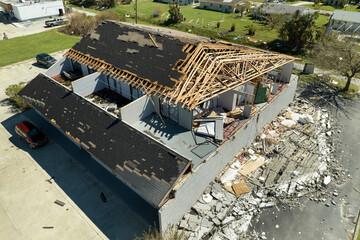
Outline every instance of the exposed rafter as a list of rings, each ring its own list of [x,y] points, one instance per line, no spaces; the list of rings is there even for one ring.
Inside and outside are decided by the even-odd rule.
[[[195,50],[190,53],[181,65],[177,65],[177,69],[184,74],[181,80],[174,88],[173,93],[168,100],[172,101],[176,104],[180,102],[189,109],[193,109],[198,105],[212,98],[217,95],[238,87],[243,84],[276,68],[277,68],[296,59],[292,57],[275,53],[269,53],[251,49],[224,45],[206,43],[202,43],[197,46]]]
[[[140,89],[149,93],[164,97],[163,100],[175,103],[182,103],[182,107],[186,107],[191,110],[200,104],[220,94],[237,87],[272,70],[295,60],[295,58],[283,54],[273,53],[242,47],[221,44],[201,43],[197,45],[187,44],[182,50],[188,54],[185,60],[181,59],[176,63],[174,68],[183,74],[172,89],[158,84],[157,82],[142,78],[131,72],[117,68],[102,60],[91,57],[71,48],[64,56],[78,62],[86,65],[115,79],[126,82],[131,86]]]

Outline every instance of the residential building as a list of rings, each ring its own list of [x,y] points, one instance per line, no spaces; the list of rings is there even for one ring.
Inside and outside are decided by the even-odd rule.
[[[254,15],[258,17],[261,17],[262,15],[277,14],[292,15],[296,13],[298,10],[301,15],[302,15],[315,13],[317,11],[312,9],[300,6],[294,6],[285,4],[271,3],[265,3],[260,6],[256,8],[254,8]]]
[[[238,11],[237,7],[244,3],[242,1],[238,0],[200,0],[200,4],[199,8],[211,10],[218,11],[225,13],[233,13],[238,12]]]
[[[65,12],[63,1],[51,0],[34,0],[36,1],[30,0],[31,1],[25,0],[0,0],[0,7],[2,7],[5,13],[8,13],[11,17],[15,18],[20,21],[24,21],[34,19],[63,15]]]
[[[59,129],[77,146],[87,152],[100,164],[136,193],[158,213],[158,226],[163,233],[167,227],[177,223],[199,197],[208,185],[243,148],[251,143],[263,126],[269,122],[292,101],[295,93],[298,77],[292,74],[293,62],[295,58],[285,55],[223,42],[216,42],[210,39],[172,30],[112,21],[105,21],[65,53],[63,57],[45,72],[40,74],[19,92],[20,96],[32,105],[37,112]]]
[[[329,29],[332,30],[348,33],[354,33],[359,34],[360,32],[360,12],[347,11],[335,10],[333,14],[330,18],[330,22]]]

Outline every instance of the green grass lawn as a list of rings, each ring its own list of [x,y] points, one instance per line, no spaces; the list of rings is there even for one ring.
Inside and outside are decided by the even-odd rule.
[[[278,31],[281,26],[278,26],[271,30],[271,28],[262,22],[256,21],[250,16],[244,16],[240,19],[239,14],[228,14],[215,11],[200,9],[195,6],[189,5],[191,6],[180,6],[180,9],[184,16],[185,20],[183,23],[179,24],[164,26],[171,28],[178,30],[209,37],[221,39],[238,43],[262,48],[266,48],[265,44],[278,39],[279,35]],[[139,0],[138,5],[138,23],[162,26],[164,22],[168,19],[169,13],[169,8],[168,4],[156,2],[149,0]],[[133,3],[116,7],[114,11],[124,18],[129,22],[135,22],[135,3]],[[328,16],[320,15],[317,20],[317,24],[320,28],[328,23]],[[251,25],[255,28],[255,36],[248,36],[248,30]],[[233,23],[235,26],[235,32],[229,32]],[[153,17],[155,9],[157,11],[158,17]],[[219,33],[225,33],[225,35],[220,38]],[[220,27],[216,28],[219,21]],[[251,37],[252,42],[247,38]],[[74,7],[80,9],[82,7]],[[84,10],[88,10],[88,8],[84,8]]]
[[[317,25],[320,27],[328,24],[329,20],[329,16],[321,15],[319,15],[318,19],[316,21]]]
[[[0,41],[0,67],[22,61],[28,59],[33,58],[39,53],[51,53],[71,47],[80,40],[80,37],[69,36],[64,34],[58,33],[56,29],[26,36],[14,38],[7,40]]]
[[[220,12],[194,8],[194,6],[181,6],[180,8],[186,20],[180,30],[192,29],[192,33],[197,30],[193,28],[201,28],[202,32],[206,31],[210,32],[210,35],[216,34],[223,31],[229,31],[232,25],[235,24],[235,32],[231,35],[236,36],[240,35],[243,36],[247,34],[249,25],[254,25],[256,30],[254,38],[260,39],[264,41],[270,41],[275,39],[278,37],[278,33],[276,29],[271,30],[268,26],[258,22],[254,22],[251,17],[245,16],[239,19],[239,14],[228,14]],[[169,14],[168,11],[169,9],[168,4],[160,3],[147,0],[143,0],[138,2],[138,12],[139,22],[144,23],[156,24],[160,20],[166,20]],[[119,6],[115,8],[116,12],[123,16],[130,14],[131,18],[127,18],[127,21],[134,22],[133,18],[135,14],[134,3],[131,4]],[[153,18],[154,9],[158,11],[159,17],[157,18]],[[216,28],[218,22],[220,22],[220,29]]]
[[[348,5],[344,8],[341,8],[328,5],[319,5],[315,6],[312,4],[308,4],[306,5],[302,5],[303,7],[307,7],[312,9],[328,11],[342,10],[347,11],[356,11],[360,12],[360,8],[358,6],[352,5]]]
[[[94,13],[98,13],[101,12],[93,8],[85,8],[84,6],[84,8],[80,6],[69,4],[66,5],[69,7],[71,7],[77,9],[86,11]]]

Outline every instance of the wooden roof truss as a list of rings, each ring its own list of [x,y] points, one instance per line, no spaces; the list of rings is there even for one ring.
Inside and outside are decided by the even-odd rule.
[[[200,104],[216,96],[229,90],[234,89],[247,82],[285,64],[295,60],[295,58],[281,54],[265,52],[248,48],[242,48],[234,46],[223,45],[207,43],[201,43],[193,50],[181,64],[176,64],[176,69],[184,74],[169,96],[167,100],[176,103],[183,103],[182,106],[186,106],[190,109],[193,109]]]
[[[131,72],[117,68],[102,60],[72,49],[71,49],[63,55],[70,59],[88,66],[95,70],[115,79],[123,81],[133,87],[154,95],[162,96],[164,101],[168,101],[176,104],[182,102],[182,107],[186,107],[191,110],[200,104],[216,96],[229,90],[234,89],[247,82],[285,64],[295,60],[295,58],[289,56],[276,53],[270,53],[263,51],[242,47],[221,44],[203,43],[197,45],[187,44],[182,50],[188,54],[186,59],[178,61],[175,65],[174,69],[184,74],[181,78],[177,80],[175,85],[172,89],[147,79],[142,78]]]

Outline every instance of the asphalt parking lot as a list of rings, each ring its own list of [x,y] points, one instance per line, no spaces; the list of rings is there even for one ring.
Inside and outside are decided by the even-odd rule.
[[[88,154],[77,147],[66,137],[52,125],[33,110],[20,113],[10,105],[6,98],[4,91],[8,85],[23,81],[29,81],[40,72],[45,70],[41,67],[37,66],[33,59],[0,69],[0,167],[0,238],[9,240],[28,239],[134,239],[135,233],[138,237],[154,220],[154,210],[147,205],[133,192],[127,188],[117,179],[94,160]],[[40,128],[49,138],[48,143],[38,149],[32,149],[23,141],[15,135],[14,126],[18,121],[29,120]],[[56,205],[55,200],[63,202],[64,206]],[[99,196],[102,192],[106,198],[106,202]]]
[[[50,30],[54,28],[60,27],[61,26],[50,27],[46,27],[45,22],[49,18],[45,19],[42,19],[34,21],[22,21],[24,22],[16,21],[12,21],[8,22],[4,20],[4,15],[0,11],[0,40],[3,40],[3,33],[5,32],[8,38],[13,38],[17,37],[24,36]]]

